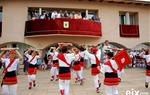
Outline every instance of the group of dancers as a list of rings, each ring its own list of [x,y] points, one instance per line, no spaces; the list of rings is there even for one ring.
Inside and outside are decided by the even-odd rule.
[[[119,77],[119,75],[121,71],[118,70],[118,65],[114,59],[115,58],[113,58],[117,51],[117,49],[114,49],[109,46],[108,41],[105,41],[102,51],[95,46],[89,48],[85,46],[74,46],[73,44],[69,43],[58,43],[58,45],[59,46],[50,48],[50,49],[47,56],[50,57],[51,55],[52,59],[52,66],[50,72],[50,79],[51,81],[58,80],[59,84],[59,90],[61,95],[69,95],[69,88],[72,72],[73,70],[75,79],[75,83],[80,83],[80,85],[83,85],[84,83],[83,69],[85,64],[84,59],[85,55],[89,60],[91,65],[91,75],[93,78],[93,83],[95,87],[95,91],[100,94],[100,89],[102,81],[99,76],[101,74],[105,75],[104,76],[103,84],[106,86],[105,93],[106,91],[106,95],[119,95],[119,93],[117,89],[117,84],[118,86],[121,81],[121,77]],[[11,48],[1,48],[0,57],[0,61],[5,64],[4,65],[2,84],[1,83],[2,89],[2,95],[17,95],[17,74],[16,76],[17,63],[18,65],[20,60],[21,62],[23,59],[22,55],[19,53],[17,49]],[[23,54],[28,58],[28,65],[29,63],[28,72],[28,89],[32,90],[32,87],[36,87],[37,60],[40,57],[37,51],[30,48]],[[148,85],[150,81],[150,50],[149,48],[147,53],[143,53],[142,52],[141,57],[146,58],[147,63],[146,74],[146,78],[145,87],[148,88]],[[100,59],[101,57],[101,53],[104,52],[105,54],[105,58],[102,63]],[[5,58],[4,56],[6,52],[9,52],[9,57]]]

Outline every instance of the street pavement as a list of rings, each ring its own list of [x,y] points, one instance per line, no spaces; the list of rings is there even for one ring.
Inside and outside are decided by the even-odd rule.
[[[50,75],[49,70],[44,70],[46,71],[38,71],[37,78],[37,86],[33,88],[30,90],[28,90],[28,82],[27,75],[26,75],[21,71],[19,76],[18,77],[18,82],[19,80],[18,87],[18,95],[60,95],[58,87],[58,81],[55,81],[51,82],[50,79]],[[145,70],[140,68],[127,68],[129,69],[125,69],[125,73],[123,75],[121,84],[118,86],[119,94],[120,95],[150,95],[150,86],[149,88],[145,88]],[[82,86],[73,82],[75,81],[72,75],[72,79],[70,83],[70,95],[106,95],[105,92],[105,87],[102,83],[101,90],[100,88],[101,92],[100,93],[96,93],[94,86],[92,77],[90,73],[90,69],[86,69],[85,68],[84,73],[85,78],[84,83]],[[103,76],[101,73],[100,76],[101,82],[103,82]],[[125,94],[128,92],[132,93],[134,94]],[[133,93],[136,92],[136,94]],[[1,87],[0,90],[1,92]]]

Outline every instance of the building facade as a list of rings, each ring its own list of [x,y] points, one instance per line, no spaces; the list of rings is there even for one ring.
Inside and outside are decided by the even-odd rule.
[[[125,0],[0,0],[0,19],[2,23],[0,42],[1,47],[8,46],[6,47],[18,46],[22,48],[25,44],[25,48],[32,46],[41,51],[45,49],[49,46],[55,43],[62,42],[69,42],[79,44],[96,45],[102,43],[106,40],[109,40],[113,45],[120,46],[128,48],[135,48],[136,46],[140,46],[141,43],[144,46],[150,47],[149,45],[150,41],[150,2],[144,2],[132,0],[128,0],[126,3]],[[41,22],[31,18],[30,10],[37,11],[38,14],[42,15],[43,10],[58,11],[62,10],[63,11],[67,10],[72,11],[81,11],[85,18],[89,18],[94,15],[98,15],[100,21],[93,24],[88,23],[93,23],[93,21],[88,22],[86,21],[79,25],[80,27],[82,26],[81,30],[73,32],[75,33],[73,34],[70,32],[74,30],[69,30],[68,33],[57,30],[57,32],[51,33],[52,30],[43,34],[46,28],[41,28],[37,23]],[[68,24],[67,28],[71,26],[70,20],[67,19],[66,25]],[[89,28],[91,24],[96,29],[93,30]],[[87,27],[87,31],[89,31],[89,34],[85,34],[85,27]],[[34,33],[28,34],[29,32],[33,32],[34,28],[38,34]],[[97,35],[91,34],[100,31]],[[44,25],[41,27],[48,26],[43,21]],[[61,21],[56,20],[57,23]],[[35,28],[39,28],[41,29],[37,30]],[[38,21],[35,23],[32,21]],[[32,28],[32,24],[35,24]],[[80,31],[84,28],[84,31]],[[30,19],[31,23],[28,22]],[[50,26],[54,23],[50,24],[49,22]],[[86,22],[87,24],[83,24]],[[95,26],[99,26],[98,28]],[[92,32],[95,30],[96,32]]]

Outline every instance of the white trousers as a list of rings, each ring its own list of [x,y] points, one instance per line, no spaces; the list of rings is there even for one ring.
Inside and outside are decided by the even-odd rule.
[[[80,73],[83,78],[83,71],[84,67],[81,66],[81,68]]]
[[[59,79],[59,90],[64,90],[64,95],[69,95],[69,86],[70,80],[63,80]]]
[[[83,79],[83,78],[81,70],[79,71],[74,71],[74,76],[75,78],[79,78],[79,80]]]
[[[54,78],[57,78],[58,72],[58,68],[56,67],[52,67],[50,71],[51,77],[54,76]]]
[[[28,81],[31,82],[35,81],[36,79],[36,75],[34,74],[30,75],[28,75]]]
[[[100,82],[98,73],[96,76],[93,76],[94,85],[96,89],[99,87],[99,82]]]
[[[122,71],[118,70],[117,73],[118,73],[118,77],[121,79],[123,74],[125,74],[123,73],[125,72],[123,68]]]
[[[3,85],[2,88],[2,95],[17,95],[17,84],[13,84],[15,85]]]
[[[105,92],[106,90],[106,95],[119,95],[119,94],[118,90],[116,86],[106,86],[105,90],[106,88]]]
[[[146,76],[146,82],[149,83],[150,83],[150,76]]]

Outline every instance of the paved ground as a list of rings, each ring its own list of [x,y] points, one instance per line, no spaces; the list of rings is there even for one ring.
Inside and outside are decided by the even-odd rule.
[[[27,80],[27,76],[23,74],[19,75],[18,93],[18,95],[59,95],[58,88],[58,82],[54,81],[55,82],[50,82],[49,77],[49,71],[39,71],[37,77],[37,87],[33,88],[32,90],[28,90],[27,87],[28,87]],[[125,74],[123,76],[123,81],[118,87],[120,95],[125,95],[126,90],[130,90],[133,89],[141,92],[141,94],[130,94],[133,95],[150,95],[150,88],[146,89],[144,86],[144,69],[140,69],[136,68],[137,69],[133,68],[135,69],[125,69]],[[79,85],[74,83],[74,79],[72,78],[70,85],[70,95],[105,95],[104,89],[105,89],[104,85],[102,85],[101,92],[100,94],[97,94],[95,91],[93,84],[92,77],[90,75],[90,70],[84,70],[85,75],[86,79],[85,80],[85,84],[82,86]],[[103,77],[102,74],[101,77]]]

